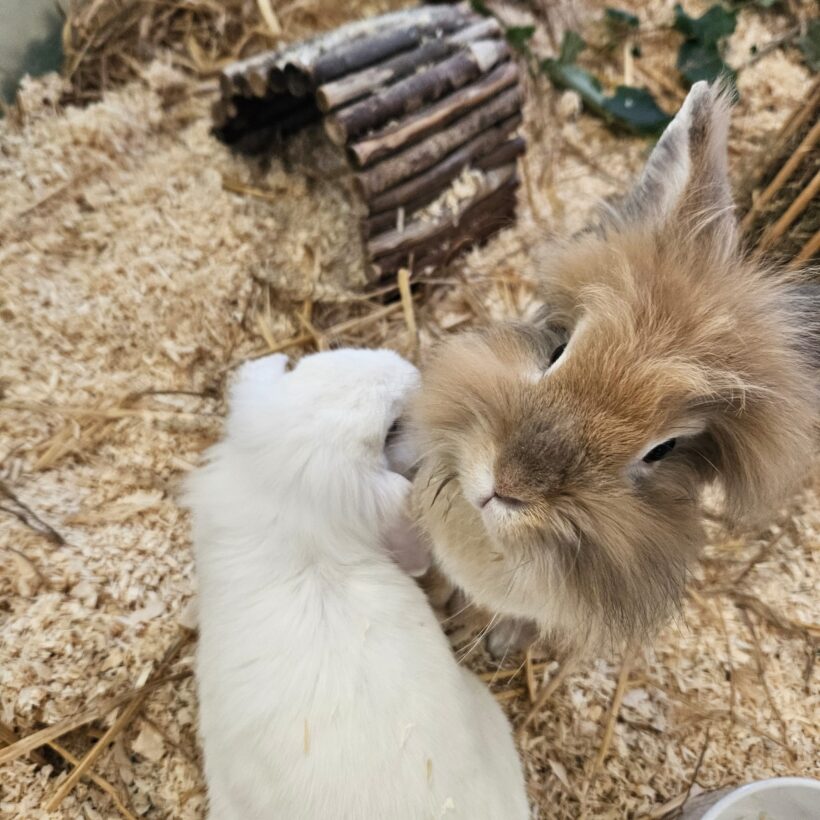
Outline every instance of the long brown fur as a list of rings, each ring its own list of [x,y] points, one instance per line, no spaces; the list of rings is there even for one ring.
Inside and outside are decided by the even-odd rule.
[[[598,229],[538,252],[533,265],[543,284],[544,307],[534,324],[503,324],[444,342],[425,369],[414,421],[424,454],[416,484],[418,510],[442,569],[480,604],[502,614],[535,620],[541,630],[577,646],[604,638],[647,634],[666,618],[680,600],[688,569],[703,543],[701,507],[704,488],[711,484],[720,489],[728,518],[740,525],[764,518],[805,473],[815,445],[817,387],[788,280],[752,261],[739,247],[726,169],[727,98],[720,90],[699,83],[656,148],[637,187],[618,208],[610,208]],[[641,459],[654,445],[674,437],[677,446],[662,460],[648,465]],[[551,368],[549,360],[558,345],[569,340],[566,351]],[[481,508],[488,483],[497,498]]]

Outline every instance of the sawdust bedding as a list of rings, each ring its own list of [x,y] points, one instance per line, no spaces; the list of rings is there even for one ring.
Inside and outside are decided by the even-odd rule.
[[[521,222],[425,285],[415,303],[363,299],[327,304],[268,280],[277,246],[289,242],[264,191],[299,201],[299,185],[276,164],[257,168],[232,156],[209,136],[207,112],[214,91],[157,63],[143,71],[142,79],[86,109],[59,109],[60,81],[54,77],[27,85],[19,118],[0,124],[0,471],[0,718],[5,744],[144,684],[180,634],[194,586],[187,516],[178,504],[179,484],[221,429],[224,383],[236,362],[278,347],[298,354],[331,343],[387,344],[410,356],[422,356],[438,336],[489,318],[525,313],[532,307],[532,286],[522,271],[523,252],[536,233],[581,227],[595,199],[622,190],[648,153],[645,140],[614,136],[578,110],[576,99],[529,80],[525,129],[531,146],[522,170]],[[608,755],[593,772],[623,659],[620,649],[582,664],[528,727],[521,744],[537,817],[664,816],[681,805],[688,794],[773,775],[819,775],[817,734],[820,688],[814,662],[820,631],[820,502],[816,480],[786,506],[765,530],[734,541],[716,530],[679,618],[633,657]],[[0,816],[202,818],[205,800],[199,765],[191,638],[161,669],[173,679],[148,694],[144,705],[91,768],[98,781],[81,779],[50,816],[42,809],[70,774],[64,755],[83,756],[114,718],[110,713],[59,738],[63,756],[48,747],[0,766]],[[810,77],[792,55],[776,49],[742,72],[732,136],[733,169],[740,174],[806,92]],[[500,673],[469,636],[476,623],[449,623],[452,640],[487,678],[517,725],[527,712],[541,660]],[[784,21],[744,12],[731,46],[742,58],[752,41],[768,41]],[[669,19],[671,3],[654,3],[641,11],[651,24]],[[669,49],[658,48],[658,67],[668,71]],[[660,90],[669,108],[681,101]]]

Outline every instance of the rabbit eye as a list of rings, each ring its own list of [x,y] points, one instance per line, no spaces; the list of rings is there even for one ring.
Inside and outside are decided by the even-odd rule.
[[[552,366],[562,355],[567,347],[566,343],[561,344],[554,349],[550,357],[549,362],[549,366]]]
[[[648,452],[644,456],[642,460],[646,463],[652,463],[660,460],[673,450],[676,444],[676,439],[672,438],[654,447]]]

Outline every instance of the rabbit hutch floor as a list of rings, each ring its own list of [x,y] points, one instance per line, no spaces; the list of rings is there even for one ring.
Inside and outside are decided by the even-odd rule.
[[[243,358],[283,349],[295,356],[331,344],[388,345],[418,361],[441,335],[495,317],[525,314],[532,306],[532,285],[523,262],[525,249],[540,233],[581,227],[597,198],[624,190],[648,153],[647,140],[614,134],[543,80],[528,81],[524,129],[530,146],[522,172],[518,225],[412,290],[389,285],[380,293],[323,303],[291,302],[263,276],[278,234],[269,199],[285,196],[295,209],[304,206],[304,190],[274,161],[260,170],[233,156],[207,133],[215,83],[173,70],[168,59],[139,67],[139,79],[86,108],[61,107],[62,81],[53,77],[26,84],[18,111],[0,124],[0,314],[3,326],[0,380],[0,747],[38,733],[24,755],[0,757],[0,816],[202,818],[205,800],[196,737],[197,710],[191,668],[196,639],[184,626],[194,585],[187,515],[179,506],[179,484],[221,430],[226,377]],[[692,579],[681,615],[649,645],[626,655],[621,648],[581,664],[521,731],[521,747],[537,818],[672,816],[689,795],[757,778],[790,774],[817,776],[820,676],[814,663],[820,636],[820,485],[815,479],[761,531],[732,539],[718,529]],[[733,168],[738,178],[810,88],[810,74],[791,52],[773,48],[741,70],[731,142]],[[518,729],[556,663],[539,653],[494,664],[476,639],[487,618],[469,613],[445,624],[462,661],[483,675]],[[730,43],[730,62],[747,60],[750,44],[775,40],[787,24],[776,12],[744,11]],[[671,72],[671,50],[648,42],[643,51],[655,77]],[[640,10],[650,25],[670,20],[672,4],[656,2]],[[72,767],[105,735],[100,755],[70,781]],[[655,90],[669,110],[680,103],[683,93],[667,82]],[[600,71],[617,73],[617,57]]]

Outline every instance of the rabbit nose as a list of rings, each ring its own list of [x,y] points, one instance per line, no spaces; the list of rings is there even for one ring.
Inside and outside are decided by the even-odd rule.
[[[483,510],[491,501],[495,500],[507,507],[518,507],[522,506],[526,503],[520,499],[513,496],[499,494],[497,491],[493,491],[493,493],[480,500],[479,505]]]
[[[495,464],[495,475],[494,492],[514,505],[523,498],[550,496],[560,491],[570,476],[576,457],[573,449],[562,431],[543,425],[540,430],[519,434],[507,442]]]

